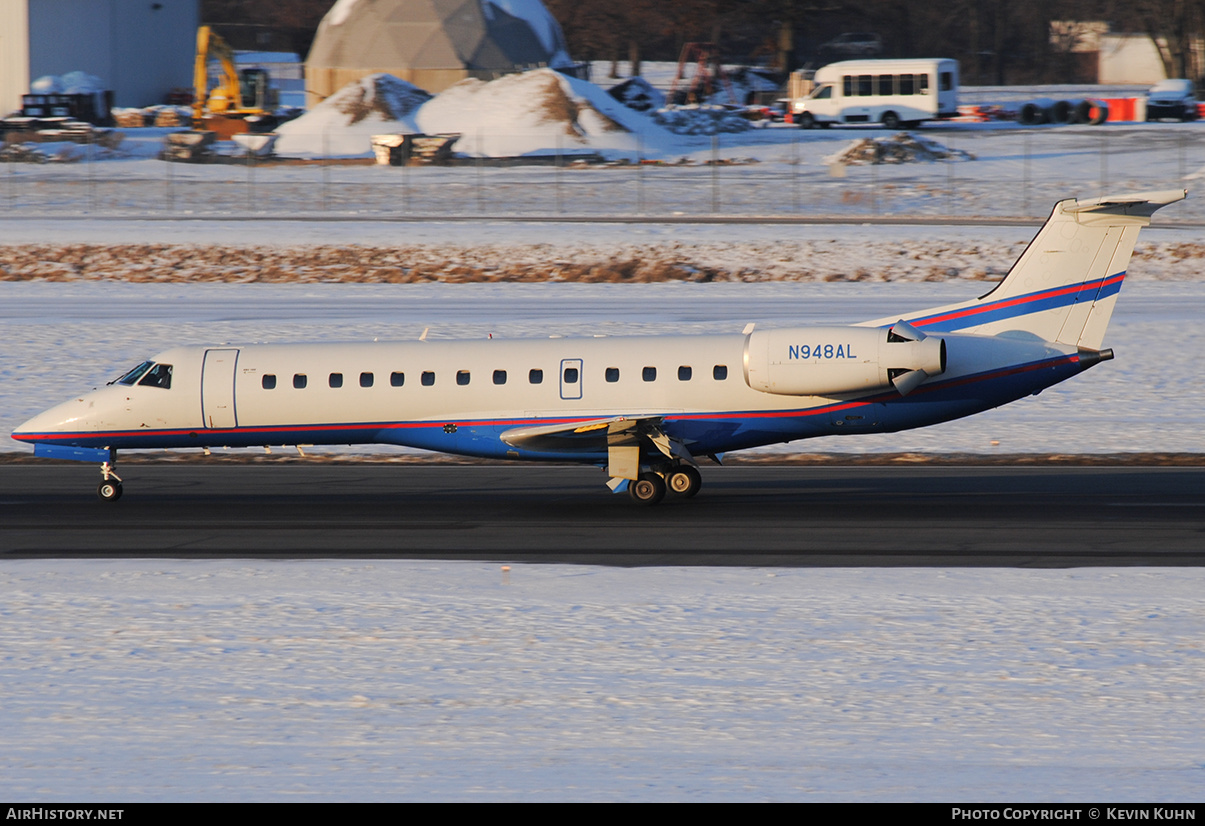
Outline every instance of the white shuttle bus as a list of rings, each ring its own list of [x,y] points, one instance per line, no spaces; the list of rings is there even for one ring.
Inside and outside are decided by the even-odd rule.
[[[954,117],[958,112],[958,62],[952,59],[926,58],[890,60],[855,60],[832,63],[817,70],[810,95],[791,98],[790,107],[794,122],[803,128],[841,124],[880,123],[886,128],[913,127],[926,120]]]

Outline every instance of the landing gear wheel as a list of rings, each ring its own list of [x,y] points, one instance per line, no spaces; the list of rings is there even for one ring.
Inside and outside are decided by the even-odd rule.
[[[701,475],[697,469],[689,465],[683,465],[671,471],[667,477],[667,485],[669,492],[678,497],[689,498],[697,494],[701,486]]]
[[[98,487],[97,492],[99,498],[104,501],[111,502],[116,501],[121,498],[123,491],[122,485],[120,481],[113,481],[107,480],[101,482]]]
[[[812,129],[816,123],[814,116],[808,112],[803,112],[795,116],[800,129]]]
[[[883,114],[881,122],[884,128],[891,130],[895,130],[899,128],[901,122],[899,116],[895,113],[890,111]]]
[[[637,480],[630,482],[628,490],[631,497],[636,503],[653,506],[662,500],[666,492],[666,485],[662,477],[654,473],[643,473]]]

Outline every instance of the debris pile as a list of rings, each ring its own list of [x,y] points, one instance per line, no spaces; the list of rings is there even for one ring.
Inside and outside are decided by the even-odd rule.
[[[60,128],[35,131],[5,130],[4,141],[0,150],[0,162],[15,163],[66,163],[89,159],[94,160],[120,156],[118,149],[124,138],[123,132],[95,128],[91,124],[64,119]]]
[[[60,142],[42,143],[31,142],[10,144],[0,147],[0,163],[67,163],[81,160],[85,153],[78,144],[71,142]]]
[[[636,76],[630,78],[607,90],[609,95],[633,110],[647,112],[662,108],[666,102],[666,95],[658,90],[642,77]]]
[[[160,160],[200,163],[208,162],[213,159],[216,134],[211,131],[188,131],[168,134],[165,139],[164,148],[160,155]]]
[[[142,108],[114,108],[111,113],[117,125],[123,128],[139,128],[150,126],[174,128],[189,125],[191,118],[191,111],[186,107],[166,105],[156,105]]]
[[[896,164],[920,162],[974,160],[975,156],[968,152],[947,147],[937,141],[905,132],[901,132],[885,138],[867,138],[854,141],[842,151],[824,159],[829,164],[861,165],[878,164]]]
[[[750,124],[740,111],[716,104],[690,104],[681,106],[667,106],[656,111],[653,115],[654,121],[664,128],[676,134],[689,135],[709,135],[742,132],[750,129]]]

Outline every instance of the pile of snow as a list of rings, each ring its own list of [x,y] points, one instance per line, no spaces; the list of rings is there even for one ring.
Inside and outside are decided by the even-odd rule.
[[[371,154],[371,135],[385,133],[412,133],[420,131],[415,124],[415,112],[432,97],[429,93],[406,81],[388,74],[381,73],[368,76],[347,85],[302,116],[281,126],[277,131],[280,136],[275,148],[278,154],[297,156],[358,156]]]
[[[750,123],[738,112],[719,105],[711,104],[690,104],[682,106],[668,106],[660,109],[654,113],[653,118],[659,125],[676,134],[689,135],[709,135],[742,132],[750,129]]]
[[[839,163],[847,165],[896,164],[920,162],[974,160],[975,156],[968,152],[947,147],[933,139],[922,137],[906,132],[901,132],[889,137],[860,139],[854,141],[841,151],[824,159],[828,164]]]
[[[105,91],[107,87],[100,78],[81,71],[73,71],[60,76],[48,75],[39,78],[30,84],[31,94],[87,94]]]
[[[628,154],[642,141],[660,146],[672,141],[672,137],[645,115],[628,108],[594,84],[568,77],[549,68],[505,76],[489,83],[470,78],[457,83],[424,105],[415,118],[422,132],[430,134],[459,133],[462,137],[456,146],[457,153],[478,157],[509,157],[618,150]]]

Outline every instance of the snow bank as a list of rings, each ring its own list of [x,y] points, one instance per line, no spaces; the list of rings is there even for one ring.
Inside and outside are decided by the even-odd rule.
[[[280,136],[276,146],[276,153],[286,156],[350,156],[371,155],[371,135],[391,132],[410,133],[419,131],[414,122],[414,113],[432,97],[429,93],[410,83],[388,74],[381,73],[368,76],[347,85],[303,116],[281,126],[277,131]]]
[[[456,152],[472,156],[500,157],[614,150],[630,153],[642,142],[659,146],[672,144],[674,138],[645,115],[628,108],[592,83],[571,78],[548,68],[503,77],[489,82],[466,78],[425,104],[417,114],[417,124],[424,133],[462,133]]]

